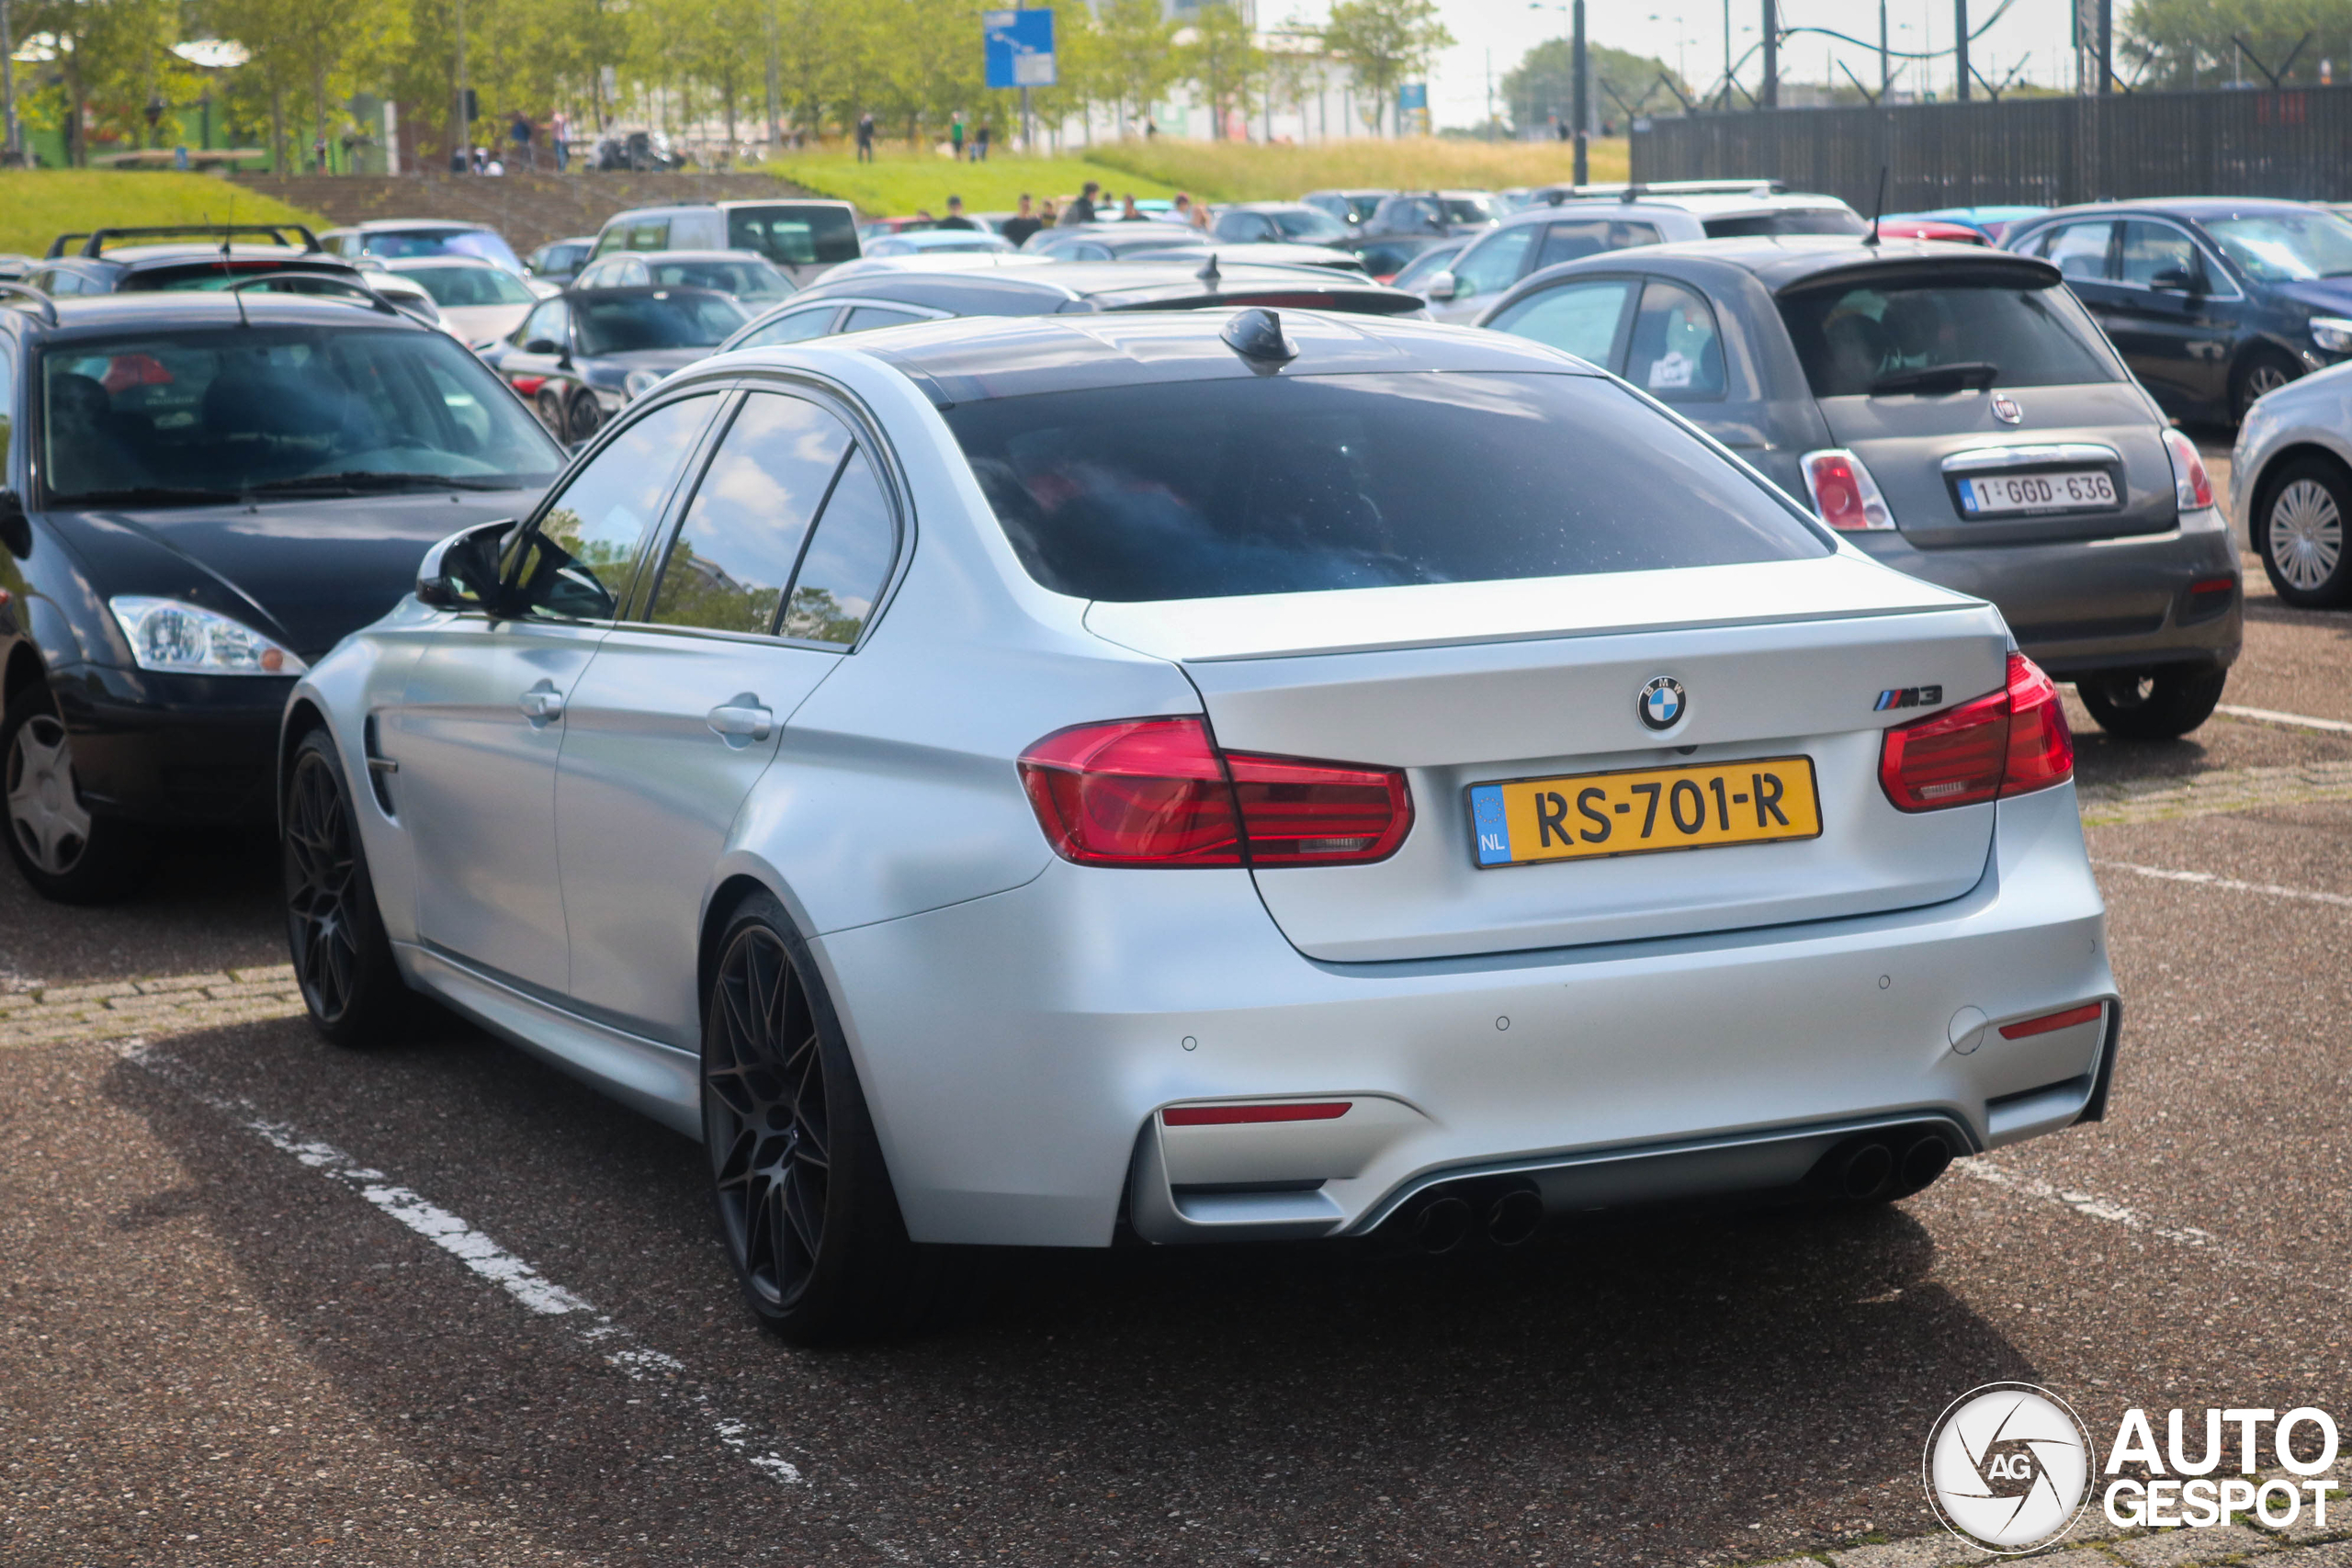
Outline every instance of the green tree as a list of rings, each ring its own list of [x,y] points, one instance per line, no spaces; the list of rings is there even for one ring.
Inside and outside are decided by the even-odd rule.
[[[2229,81],[2239,73],[2233,39],[2242,39],[2266,67],[2277,72],[2292,53],[2294,62],[2280,80],[2316,85],[2320,59],[2333,57],[2342,80],[2346,39],[2352,35],[2352,0],[2135,0],[2118,18],[2117,74],[2142,86],[2181,88]],[[2250,59],[2243,66],[2243,79],[2258,85],[2268,80]]]
[[[1164,17],[1159,0],[1106,0],[1097,17],[1096,40],[1100,79],[1099,100],[1116,106],[1122,135],[1127,132],[1130,121],[1142,121],[1150,116],[1154,105],[1176,78],[1179,68],[1174,51],[1175,26]],[[1067,6],[1057,13],[1057,27],[1061,18],[1085,7]]]
[[[1532,47],[1500,81],[1506,114],[1514,129],[1521,132],[1544,126],[1552,115],[1571,127],[1574,93],[1572,46],[1566,39],[1555,39]],[[1662,74],[1687,96],[1690,88],[1659,60],[1612,48],[1589,47],[1595,112],[1601,118],[1620,122],[1632,115],[1679,106],[1672,89],[1659,81]]]
[[[1201,6],[1192,26],[1178,35],[1182,40],[1177,50],[1179,78],[1196,86],[1211,112],[1214,139],[1224,139],[1231,109],[1245,105],[1264,68],[1265,58],[1247,24],[1232,5],[1219,1]]]
[[[1376,126],[1385,107],[1394,102],[1398,85],[1425,72],[1431,56],[1455,40],[1440,20],[1435,0],[1334,0],[1322,37],[1327,52],[1350,69],[1357,95],[1370,106],[1369,120]]]
[[[94,118],[102,131],[135,139],[144,130],[143,109],[151,96],[164,96],[177,73],[167,46],[177,38],[178,7],[168,0],[39,0],[14,9],[15,36],[20,44],[34,35],[47,34],[56,52],[56,71],[62,79],[67,144],[72,163],[86,166],[89,154],[83,127]]]

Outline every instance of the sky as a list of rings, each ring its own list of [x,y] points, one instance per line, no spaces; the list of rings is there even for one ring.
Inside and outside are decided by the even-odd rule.
[[[1475,126],[1484,119],[1489,57],[1500,102],[1499,79],[1531,46],[1568,33],[1567,0],[1531,7],[1527,0],[1437,0],[1442,18],[1457,41],[1437,62],[1430,81],[1432,118],[1439,126]],[[1719,77],[1723,68],[1725,0],[1589,0],[1589,41],[1661,58],[1701,89]],[[2071,87],[2073,67],[2067,5],[2062,0],[2015,0],[1971,48],[1975,71],[1999,83],[2023,58],[2023,80]],[[1782,47],[1782,80],[1821,81],[1838,57],[1875,90],[1880,0],[1779,0],[1781,28],[1819,27],[1872,41],[1873,48],[1855,48],[1815,34],[1788,39]],[[1955,23],[1954,0],[1885,0],[1891,50],[1951,50]],[[1729,0],[1735,58],[1758,40],[1763,0]],[[1321,21],[1325,0],[1258,0],[1261,26],[1293,16],[1310,23]],[[1951,60],[1949,53],[1928,67],[1939,97],[1951,94]],[[1984,27],[2000,0],[1969,0],[1972,30]],[[1752,60],[1740,74],[1744,83],[1755,85],[1757,66]],[[1918,86],[1916,65],[1909,79],[1898,73],[1897,88]]]

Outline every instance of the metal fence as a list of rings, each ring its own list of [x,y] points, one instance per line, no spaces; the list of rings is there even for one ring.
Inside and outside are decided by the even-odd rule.
[[[2185,195],[2239,195],[2352,201],[2352,85],[2256,91],[2144,92],[2105,98],[2028,98],[1869,107],[1736,112],[1636,121],[1630,142],[1634,180],[1772,176],[1796,188],[1836,194],[1867,212],[1885,167],[1888,211],[1996,204],[2063,205],[2089,200]]]

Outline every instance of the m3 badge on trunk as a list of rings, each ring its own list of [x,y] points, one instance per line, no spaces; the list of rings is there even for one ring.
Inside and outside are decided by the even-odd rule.
[[[1684,714],[1687,705],[1684,688],[1679,681],[1668,676],[1652,678],[1642,689],[1637,699],[1637,712],[1644,725],[1652,730],[1662,731],[1672,728]]]

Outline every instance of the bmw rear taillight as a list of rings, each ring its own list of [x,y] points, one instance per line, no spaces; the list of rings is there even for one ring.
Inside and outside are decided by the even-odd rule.
[[[2073,776],[2073,744],[2056,686],[2041,670],[2021,653],[2009,655],[2006,688],[1929,717],[1885,731],[1880,770],[1883,790],[1899,810],[1917,812],[1973,804],[2047,788]]]
[[[2214,495],[2209,471],[2194,444],[2179,430],[2168,428],[2163,432],[2163,439],[2175,479],[2177,511],[2183,512],[2211,508],[2214,503]]]
[[[1890,509],[1865,464],[1849,450],[1831,449],[1806,453],[1800,461],[1808,494],[1823,522],[1840,531],[1883,531],[1896,527]]]
[[[1344,864],[1374,862],[1393,853],[1411,826],[1411,803],[1402,771],[1220,751],[1198,717],[1157,717],[1082,725],[1057,732],[1033,745],[1019,760],[1023,781],[1048,840],[1061,856],[1080,864],[1142,867]]]

